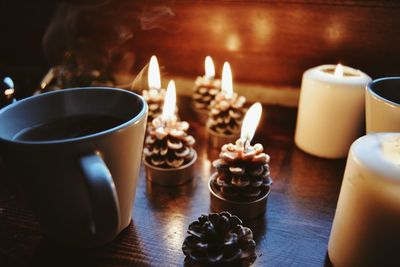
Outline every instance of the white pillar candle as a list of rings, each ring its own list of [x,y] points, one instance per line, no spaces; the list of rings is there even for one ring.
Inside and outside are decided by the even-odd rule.
[[[366,84],[370,82],[371,78],[363,72],[346,66],[337,65],[323,65],[307,70],[303,75],[299,105],[295,138],[295,142],[297,146],[306,152],[320,157],[331,158],[340,158],[345,157],[352,142],[362,134],[364,122],[365,92]]]
[[[335,267],[374,266],[400,266],[400,258],[398,254],[400,250],[400,133],[378,133],[364,136],[355,141],[350,149],[335,216],[328,247],[329,258]]]

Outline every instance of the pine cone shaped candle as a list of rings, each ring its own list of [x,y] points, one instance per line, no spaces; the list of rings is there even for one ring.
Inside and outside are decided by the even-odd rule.
[[[222,212],[218,214],[214,213],[200,216],[197,221],[190,224],[188,231],[189,236],[185,238],[182,249],[186,256],[185,263],[190,266],[250,266],[256,259],[255,247],[256,245],[254,240],[252,231],[248,228],[242,226],[242,222],[238,217],[226,212]]]
[[[223,144],[235,141],[239,136],[241,126],[245,112],[244,105],[246,101],[245,97],[236,95],[233,91],[232,77],[229,64],[225,61],[224,65],[222,77],[221,92],[216,95],[215,99],[211,102],[209,115],[206,126],[210,137],[211,145],[216,148],[220,148]]]
[[[241,126],[245,112],[244,105],[246,101],[245,97],[239,96],[235,93],[233,93],[232,97],[227,98],[224,93],[219,93],[216,98],[211,104],[209,118],[207,122],[207,127],[212,131],[218,134],[225,135],[235,135],[237,139],[240,132]]]
[[[194,106],[195,110],[202,112],[206,112],[208,115],[209,109],[209,107],[211,103],[215,98],[218,93],[220,92],[220,88],[221,84],[220,80],[211,78],[211,79],[207,78],[203,76],[204,77],[197,77],[196,81],[195,82],[195,87],[193,97]]]
[[[197,112],[199,120],[204,123],[207,121],[209,111],[211,102],[215,99],[216,95],[220,92],[221,88],[221,82],[219,79],[215,79],[215,70],[213,62],[211,57],[207,56],[205,60],[205,75],[202,77],[198,76],[195,82],[194,92],[192,98],[194,109]]]
[[[150,124],[154,119],[162,114],[162,108],[164,104],[164,100],[166,92],[161,86],[161,80],[159,67],[158,62],[156,56],[152,56],[150,60],[148,72],[148,90],[143,90],[142,95],[147,103],[148,105],[148,124]]]
[[[201,121],[205,123],[207,120],[211,102],[215,99],[216,95],[220,92],[220,87],[221,85],[220,80],[203,76],[204,77],[197,77],[195,84],[194,92],[192,97],[194,109],[198,114]]]
[[[253,136],[262,112],[262,108],[260,103],[255,103],[246,114],[243,124],[240,138],[233,144],[231,143],[223,145],[218,159],[213,162],[213,165],[218,171],[212,175],[209,182],[209,186],[211,201],[211,209],[217,211],[229,211],[237,215],[243,219],[252,219],[259,216],[265,212],[267,200],[272,182],[270,177],[269,164],[270,157],[265,153],[262,144],[251,145],[250,142]]]
[[[164,103],[165,93],[166,93],[165,89],[162,88],[158,89],[150,88],[150,89],[142,91],[142,95],[148,105],[148,124],[151,124],[152,120],[161,115],[162,111],[162,107]]]
[[[260,144],[250,145],[248,141],[238,139],[235,144],[230,143],[225,145],[221,148],[220,159],[218,159],[213,162],[213,166],[217,169],[217,175],[213,176],[211,181],[213,190],[226,199],[238,201],[252,201],[266,194],[272,182],[270,177],[269,164],[270,156],[263,152],[263,146]]]
[[[187,134],[187,130],[189,129],[189,124],[184,121],[178,121],[175,119],[166,123],[162,121],[161,117],[157,117],[149,127],[148,134],[145,141],[144,155],[146,161],[156,167],[169,169],[172,168],[178,168],[188,163],[193,160],[195,151],[194,151],[193,146],[195,142],[193,136]]]
[[[197,158],[197,154],[193,147],[195,140],[192,135],[188,135],[189,124],[184,121],[178,121],[176,116],[174,115],[176,98],[175,93],[175,84],[171,80],[167,90],[162,115],[154,119],[148,129],[148,135],[145,140],[144,157],[144,162],[146,166],[147,178],[155,183],[163,185],[171,185],[182,184],[193,177],[193,165]]]

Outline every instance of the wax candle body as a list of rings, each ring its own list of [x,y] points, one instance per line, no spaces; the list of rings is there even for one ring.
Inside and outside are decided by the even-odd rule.
[[[340,158],[345,157],[352,142],[358,137],[362,135],[364,122],[365,92],[366,85],[371,79],[369,76],[357,70],[348,67],[344,67],[344,74],[340,76],[334,74],[335,65],[323,65],[307,70],[303,75],[299,105],[295,138],[296,145],[303,150],[309,153],[320,157],[331,158]]]
[[[398,254],[400,250],[400,133],[382,133],[362,136],[351,147],[348,158],[345,172],[329,243],[328,250],[330,259],[335,267],[374,266],[400,266],[400,258]]]

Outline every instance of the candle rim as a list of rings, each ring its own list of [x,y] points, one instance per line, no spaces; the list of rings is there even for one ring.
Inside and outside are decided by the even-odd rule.
[[[348,78],[353,77],[357,77],[361,76],[362,72],[359,70],[339,63],[335,65],[322,65],[325,67],[321,68],[321,71],[327,74],[333,75],[338,78],[344,78],[344,77]],[[335,73],[339,65],[341,66],[343,73],[342,75],[336,75]]]
[[[328,82],[332,84],[341,84],[346,85],[349,87],[353,86],[358,89],[359,85],[365,86],[372,81],[371,77],[362,71],[348,66],[343,66],[343,67],[352,69],[359,72],[361,75],[357,76],[336,77],[332,74],[322,71],[322,69],[327,68],[335,68],[337,64],[326,64],[311,68],[305,71],[303,75],[303,80],[306,75],[314,80],[324,82]],[[349,88],[344,88],[347,89]]]
[[[352,145],[350,150],[349,157],[351,156],[360,167],[361,172],[373,173],[370,175],[366,175],[363,177],[374,177],[371,179],[381,180],[393,183],[400,184],[400,165],[395,165],[389,161],[383,153],[382,144],[385,138],[397,137],[400,138],[400,133],[396,132],[392,132],[390,133],[372,133],[361,137],[355,141]]]

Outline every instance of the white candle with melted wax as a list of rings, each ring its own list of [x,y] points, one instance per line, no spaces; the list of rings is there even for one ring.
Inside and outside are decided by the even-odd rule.
[[[358,70],[338,64],[337,66],[333,65],[323,65],[308,70],[303,74],[299,105],[295,138],[295,142],[297,146],[306,152],[320,157],[331,158],[342,158],[346,156],[351,143],[363,133],[365,98],[365,87],[372,80],[369,76]]]
[[[348,158],[329,243],[328,250],[331,262],[337,267],[361,266],[365,267],[374,266],[400,266],[400,258],[398,254],[400,250],[400,133],[378,133],[364,136],[355,141],[351,147]]]

